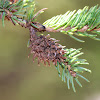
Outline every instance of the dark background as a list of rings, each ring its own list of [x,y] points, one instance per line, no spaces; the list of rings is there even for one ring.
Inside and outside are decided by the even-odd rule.
[[[29,34],[28,30],[19,26],[14,26],[11,22],[5,21],[5,27],[2,27],[2,23],[0,19],[0,100],[100,100],[100,71],[99,73],[100,67],[100,42],[98,41],[93,40],[89,38],[80,38],[86,41],[85,43],[80,43],[70,38],[70,37],[60,33],[50,33],[52,37],[59,39],[61,44],[67,46],[65,47],[70,48],[72,47],[77,49],[78,48],[83,48],[82,51],[85,54],[81,57],[87,59],[90,64],[90,65],[86,67],[92,70],[92,74],[86,73],[84,73],[84,76],[88,78],[90,80],[90,84],[81,79],[80,80],[83,86],[81,89],[76,83],[75,86],[77,91],[75,94],[72,90],[68,90],[67,87],[66,83],[62,82],[60,78],[59,78],[56,70],[54,66],[52,64],[51,67],[45,66],[42,63],[39,67],[36,60],[34,64],[32,61],[32,55],[28,60],[28,55],[30,51],[27,47],[27,42],[29,38]],[[58,14],[64,14],[66,11],[71,10],[71,11],[76,9],[77,10],[84,7],[85,6],[90,6],[90,7],[95,5],[98,4],[100,5],[100,1],[98,0],[37,0],[36,2],[37,10],[47,7],[48,9],[43,14],[38,17],[38,21],[42,23],[46,20]],[[45,33],[45,34],[49,34],[49,33]]]

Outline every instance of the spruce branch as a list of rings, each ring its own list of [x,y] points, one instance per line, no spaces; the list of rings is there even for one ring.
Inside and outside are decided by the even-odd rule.
[[[99,8],[97,4],[96,6],[92,7],[91,6],[90,10],[88,6],[86,6],[82,9],[79,9],[76,13],[76,10],[72,11],[68,11],[64,14],[62,16],[62,14],[55,16],[50,19],[49,19],[42,24],[46,26],[46,31],[51,32],[61,32],[68,35],[76,40],[80,42],[84,42],[84,41],[79,39],[74,36],[74,35],[78,36],[87,37],[97,40],[99,40],[100,42],[100,38],[97,38],[97,35],[100,35],[100,6]],[[94,34],[87,33],[90,32]]]
[[[58,15],[50,19],[43,23],[43,25],[38,22],[36,22],[36,17],[40,14],[45,10],[48,8],[44,8],[36,12],[35,4],[34,0],[15,0],[15,2],[12,2],[12,0],[0,0],[0,17],[2,20],[3,27],[4,25],[5,18],[6,19],[10,21],[15,25],[20,25],[28,29],[30,34],[30,38],[28,42],[28,47],[31,48],[30,54],[34,55],[33,56],[33,61],[34,63],[34,59],[38,59],[38,64],[41,62],[43,62],[45,66],[47,63],[50,67],[50,62],[52,62],[57,70],[58,71],[58,75],[61,76],[62,81],[67,82],[68,89],[70,89],[70,82],[72,85],[72,87],[75,93],[76,89],[75,91],[74,81],[75,81],[79,84],[78,85],[82,87],[81,83],[79,82],[78,77],[80,77],[89,82],[86,78],[81,75],[80,73],[87,72],[92,72],[88,69],[81,66],[83,65],[87,65],[88,64],[86,60],[85,59],[81,59],[78,57],[84,53],[79,51],[82,49],[75,49],[73,48],[67,49],[66,46],[63,46],[57,42],[60,42],[54,38],[50,38],[50,35],[48,35],[44,36],[43,34],[37,35],[37,32],[42,32],[46,31],[51,32],[62,32],[65,34],[67,34],[75,39],[81,41],[82,43],[82,40],[80,40],[75,37],[73,37],[73,34],[80,36],[87,36],[97,40],[96,35],[92,35],[85,32],[89,31],[94,32],[98,34],[99,35],[99,11],[100,8],[97,9],[97,6],[91,7],[89,11],[87,6],[82,10],[78,10],[75,14],[75,11],[71,12],[69,10],[66,14],[62,15]],[[94,18],[93,14],[96,13]]]

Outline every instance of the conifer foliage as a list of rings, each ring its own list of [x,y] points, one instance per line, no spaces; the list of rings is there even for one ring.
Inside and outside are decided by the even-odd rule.
[[[79,9],[76,13],[75,9],[74,11],[68,11],[64,14],[62,14],[55,16],[50,19],[49,19],[42,24],[36,21],[36,17],[38,16],[46,10],[48,8],[44,8],[36,12],[35,4],[34,0],[0,0],[0,17],[2,20],[2,25],[5,26],[4,21],[6,20],[10,21],[15,25],[19,25],[28,29],[30,34],[29,45],[28,47],[31,48],[30,54],[34,55],[33,56],[33,61],[34,63],[34,59],[38,59],[38,64],[42,62],[43,62],[45,66],[47,64],[49,67],[51,62],[52,62],[57,70],[59,77],[61,77],[62,81],[66,82],[69,90],[70,88],[70,82],[75,93],[76,89],[75,91],[74,81],[81,87],[82,87],[81,83],[79,81],[78,77],[80,77],[84,79],[85,81],[89,82],[89,80],[82,76],[81,73],[84,72],[90,72],[92,71],[88,69],[81,66],[89,64],[85,59],[80,59],[79,56],[80,56],[84,53],[79,51],[81,50],[81,48],[77,49],[71,48],[69,49],[65,47],[67,46],[61,46],[63,45],[59,44],[59,41],[54,38],[51,38],[50,35],[48,35],[44,36],[41,32],[60,32],[68,35],[76,40],[80,42],[84,42],[84,41],[77,38],[74,35],[86,37],[89,37],[96,40],[100,40],[97,36],[99,36],[100,34],[100,7],[97,5],[89,9],[87,6],[82,9]],[[37,34],[37,32],[40,32],[40,35]],[[90,32],[94,34],[87,33]]]

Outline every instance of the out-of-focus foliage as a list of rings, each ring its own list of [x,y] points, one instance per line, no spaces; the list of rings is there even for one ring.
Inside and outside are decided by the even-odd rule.
[[[12,24],[17,24],[18,21],[25,24],[27,22],[25,22],[20,19],[24,19],[22,20],[26,19],[27,21],[32,20],[33,16],[34,18],[35,12],[35,4],[34,0],[26,0],[22,1],[24,0],[19,0],[15,3],[11,3],[10,1],[6,0],[1,0],[0,3],[0,15],[2,19],[2,23],[4,27],[4,22],[5,18],[12,21],[14,23]]]

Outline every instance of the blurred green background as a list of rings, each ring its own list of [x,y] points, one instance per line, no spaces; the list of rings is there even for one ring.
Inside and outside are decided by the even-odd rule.
[[[39,67],[36,60],[34,64],[32,61],[32,55],[28,60],[28,55],[30,51],[27,47],[27,42],[29,38],[29,34],[28,30],[19,26],[14,26],[11,22],[5,21],[5,27],[2,27],[2,23],[0,19],[0,100],[100,100],[100,71],[99,73],[100,67],[100,42],[87,38],[80,38],[85,40],[87,42],[83,43],[80,43],[70,38],[70,37],[60,33],[50,33],[50,36],[60,40],[60,43],[68,48],[72,47],[77,49],[78,48],[83,48],[82,52],[86,53],[82,56],[82,58],[86,58],[90,64],[90,65],[86,67],[92,70],[92,74],[86,73],[84,73],[84,76],[88,78],[90,80],[90,84],[81,79],[80,80],[83,86],[81,89],[76,83],[75,86],[77,91],[75,94],[72,89],[70,90],[67,89],[67,85],[63,82],[61,80],[58,76],[57,72],[54,66],[52,64],[51,67],[45,66],[42,63]],[[38,21],[42,23],[46,20],[58,14],[63,14],[68,10],[72,10],[82,8],[85,6],[90,6],[90,7],[95,5],[98,4],[100,5],[100,1],[98,0],[36,0],[37,10],[47,7],[48,9],[43,14],[38,17]],[[45,34],[49,34],[49,33],[45,33]]]

